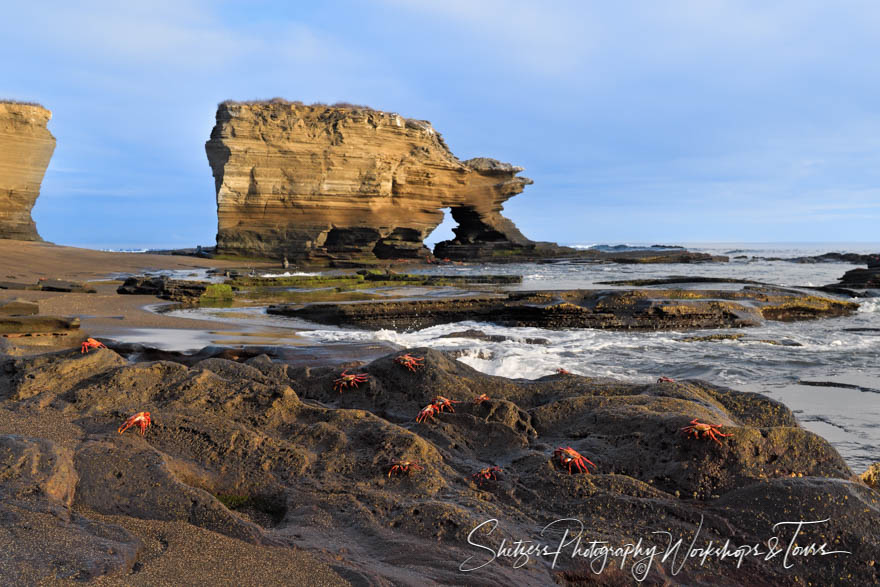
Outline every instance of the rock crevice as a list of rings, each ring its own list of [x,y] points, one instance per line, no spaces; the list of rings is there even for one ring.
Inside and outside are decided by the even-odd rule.
[[[443,220],[443,209],[449,208],[458,224],[453,254],[466,254],[465,249],[534,247],[501,212],[503,203],[533,181],[518,175],[523,168],[486,158],[458,160],[429,122],[404,118],[397,114],[363,108],[312,106],[276,101],[263,103],[221,103],[217,110],[216,123],[205,149],[215,178],[218,213],[217,249],[222,253],[311,261],[338,260],[361,262],[379,259],[417,258],[430,253],[422,242]]]

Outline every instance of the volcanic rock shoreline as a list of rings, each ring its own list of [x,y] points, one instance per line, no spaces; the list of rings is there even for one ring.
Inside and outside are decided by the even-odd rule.
[[[403,331],[421,329],[440,324],[470,320],[490,322],[508,326],[557,329],[576,328],[596,328],[618,330],[661,330],[715,328],[735,328],[755,326],[766,320],[792,321],[848,315],[858,310],[858,304],[774,287],[745,286],[742,290],[590,290],[511,292],[480,296],[417,300],[295,304],[281,304],[269,306],[266,313],[298,318],[318,323]]]
[[[436,350],[406,349],[348,371],[367,374],[362,384],[335,389],[340,367],[294,368],[260,356],[241,362],[210,358],[189,366],[164,361],[129,363],[109,349],[88,352],[68,351],[5,360],[0,366],[0,514],[6,522],[0,531],[5,546],[0,572],[17,585],[53,579],[139,581],[163,561],[129,521],[193,526],[271,553],[287,550],[293,564],[358,583],[384,583],[575,584],[588,579],[630,584],[632,568],[613,562],[598,578],[581,558],[562,556],[554,569],[537,559],[518,569],[502,559],[465,574],[459,568],[464,561],[486,562],[490,555],[467,541],[497,547],[502,539],[541,540],[540,529],[557,519],[576,518],[588,529],[586,538],[621,546],[660,531],[698,543],[764,544],[776,534],[784,545],[793,538],[787,527],[772,529],[778,521],[829,520],[802,529],[797,544],[817,543],[852,554],[793,557],[794,567],[785,569],[780,558],[746,557],[740,569],[732,560],[683,565],[675,575],[669,563],[654,560],[647,584],[793,584],[877,583],[880,552],[880,494],[855,480],[840,455],[822,438],[801,428],[788,408],[759,394],[737,392],[696,380],[643,385],[564,374],[528,381],[484,375]],[[571,474],[553,458],[554,448],[570,446],[597,464],[593,474]],[[679,433],[693,419],[723,425],[720,443]],[[150,410],[154,423],[144,436],[115,430],[131,413]],[[453,407],[419,424],[415,416],[438,395],[454,400]],[[496,479],[477,483],[471,475],[490,465],[502,468]],[[413,372],[394,361],[405,352],[424,360]],[[393,462],[417,462],[408,474],[389,474]],[[493,533],[473,530],[493,518],[499,525]]]

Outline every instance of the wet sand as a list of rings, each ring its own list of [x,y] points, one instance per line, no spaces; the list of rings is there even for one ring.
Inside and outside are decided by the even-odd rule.
[[[66,280],[87,281],[100,280],[113,273],[140,273],[158,269],[180,270],[216,267],[220,268],[241,267],[243,263],[228,261],[185,256],[136,253],[107,252],[55,245],[50,243],[0,239],[0,281],[18,281],[31,283],[42,277]],[[276,264],[252,263],[255,268],[276,268]]]
[[[0,239],[0,281],[34,284],[41,278],[88,282],[98,293],[93,294],[0,289],[0,301],[15,298],[39,302],[40,314],[80,318],[82,336],[111,337],[137,329],[230,330],[229,323],[187,319],[149,311],[146,306],[160,306],[164,303],[153,296],[119,295],[115,292],[121,282],[108,279],[112,274],[125,273],[137,274],[151,271],[241,267],[242,263],[185,256],[106,252],[59,246],[48,243],[6,240]],[[68,337],[71,347],[79,343],[80,337],[73,335]],[[278,268],[269,264],[253,264],[258,268]],[[64,339],[56,339],[60,344],[64,344]]]

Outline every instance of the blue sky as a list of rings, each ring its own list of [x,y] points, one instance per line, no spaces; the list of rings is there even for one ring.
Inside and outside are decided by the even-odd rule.
[[[458,157],[488,156],[523,166],[535,183],[505,205],[505,212],[531,239],[575,243],[738,241],[876,241],[880,206],[880,4],[872,1],[822,2],[768,2],[705,0],[652,2],[393,0],[369,2],[177,1],[3,2],[0,45],[4,58],[0,97],[39,101],[54,112],[50,127],[58,143],[33,214],[43,237],[57,243],[96,247],[187,246],[213,243],[216,227],[214,186],[204,150],[219,100],[283,97],[293,100],[362,103],[433,122]]]

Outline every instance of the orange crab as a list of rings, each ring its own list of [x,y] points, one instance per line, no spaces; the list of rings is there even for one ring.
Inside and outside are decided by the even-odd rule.
[[[414,357],[409,354],[405,354],[395,358],[394,362],[414,372],[419,368],[423,367],[424,357]]]
[[[563,368],[559,368],[556,370],[556,374],[564,375],[568,375],[572,374],[567,370]]]
[[[82,343],[81,348],[81,353],[88,353],[91,349],[108,348],[104,344],[97,340],[93,338],[87,338],[87,340]]]
[[[462,402],[455,400],[451,400],[443,396],[437,396],[432,400],[432,404],[435,408],[437,412],[442,412],[444,408],[448,408],[450,412],[454,412],[453,404]]]
[[[348,374],[347,369],[341,373],[339,378],[334,380],[333,385],[334,389],[342,393],[343,389],[347,387],[358,387],[358,384],[367,381],[368,377],[367,373]]]
[[[477,485],[482,485],[482,483],[492,480],[492,481],[497,480],[496,474],[504,472],[502,468],[496,466],[486,467],[471,476]]]
[[[387,476],[391,477],[394,474],[404,473],[409,474],[411,469],[414,470],[422,470],[425,468],[414,462],[409,461],[393,460]]]
[[[444,408],[448,408],[450,412],[454,412],[453,404],[462,402],[455,400],[451,400],[443,396],[437,396],[432,400],[433,401],[420,411],[416,418],[416,422],[426,422],[429,418],[433,419],[434,415],[442,412]]]
[[[475,405],[479,405],[486,401],[490,401],[491,398],[486,394],[484,393],[474,398],[473,402]]]
[[[558,458],[561,465],[567,465],[570,474],[573,473],[572,468],[573,464],[579,471],[589,474],[587,464],[591,465],[595,468],[597,468],[594,463],[569,446],[567,447],[557,447],[554,452],[554,457]]]
[[[671,383],[675,382],[675,379],[669,377],[663,376],[662,376],[658,378],[657,383]]]
[[[431,403],[424,408],[420,411],[416,418],[416,423],[421,423],[425,422],[429,419],[433,419],[434,415],[440,411],[435,404]]]
[[[143,411],[135,414],[126,420],[118,429],[118,433],[120,434],[124,433],[127,429],[135,425],[139,427],[141,435],[143,436],[148,428],[151,424],[151,417],[149,412]]]
[[[722,445],[716,436],[727,437],[732,435],[730,434],[723,434],[719,429],[724,425],[716,424],[700,423],[697,418],[696,418],[691,421],[689,426],[684,427],[680,429],[685,435],[693,435],[694,438],[698,438],[702,435],[705,438],[710,438],[720,445]]]

